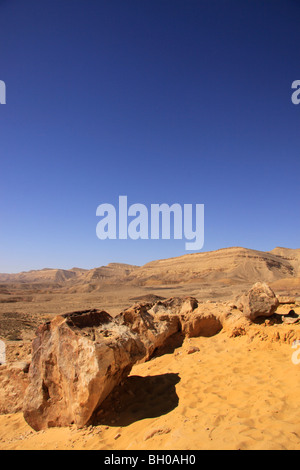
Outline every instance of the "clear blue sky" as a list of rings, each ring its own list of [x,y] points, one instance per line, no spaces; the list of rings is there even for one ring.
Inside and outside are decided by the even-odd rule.
[[[89,268],[115,262],[142,264],[150,260],[186,254],[184,240],[99,241],[96,236],[96,207],[102,203],[117,203],[118,195],[127,195],[130,203],[205,203],[205,252],[233,245],[269,251],[276,246],[300,248],[300,107],[291,103],[291,83],[300,79],[299,45],[300,41],[300,2],[296,0],[53,0],[0,0],[0,77],[7,85],[7,105],[0,105],[0,272],[11,272],[48,267],[70,268],[74,266]]]

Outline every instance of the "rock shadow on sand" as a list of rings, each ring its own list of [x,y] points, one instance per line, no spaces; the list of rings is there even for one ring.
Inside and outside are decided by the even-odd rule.
[[[90,424],[97,426],[102,425],[122,427],[127,426],[137,421],[149,418],[159,417],[170,412],[178,406],[179,400],[175,386],[181,380],[178,374],[169,373],[161,375],[143,377],[139,376],[131,376],[127,378],[123,385],[116,387],[106,400],[102,403],[100,408],[94,413]]]

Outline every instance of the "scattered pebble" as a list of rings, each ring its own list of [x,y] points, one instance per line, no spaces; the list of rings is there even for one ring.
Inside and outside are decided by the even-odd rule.
[[[192,354],[200,351],[201,350],[197,347],[196,346],[192,347],[188,350],[187,354]]]

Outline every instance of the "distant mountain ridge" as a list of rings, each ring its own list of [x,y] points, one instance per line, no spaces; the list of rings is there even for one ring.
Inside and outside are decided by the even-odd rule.
[[[141,267],[122,263],[111,263],[106,266],[90,269],[73,268],[69,270],[48,268],[13,274],[0,274],[0,283],[37,284],[53,285],[70,289],[83,288],[97,290],[103,284],[125,284],[141,286],[176,285],[192,283],[210,284],[215,283],[233,284],[257,282],[258,281],[273,282],[283,279],[294,279],[300,277],[300,249],[293,249],[278,247],[271,251],[265,252],[239,247],[232,247],[209,252],[193,253],[174,258],[157,260],[148,263]]]

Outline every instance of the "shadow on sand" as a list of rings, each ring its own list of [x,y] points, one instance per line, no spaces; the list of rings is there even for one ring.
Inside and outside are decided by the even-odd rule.
[[[180,378],[178,374],[169,373],[161,375],[143,377],[137,376],[131,376],[127,378],[123,385],[116,387],[106,400],[102,404],[100,408],[95,413],[91,421],[91,425],[126,426],[143,419],[158,417],[168,413],[177,407],[179,402],[175,386],[180,382]]]

